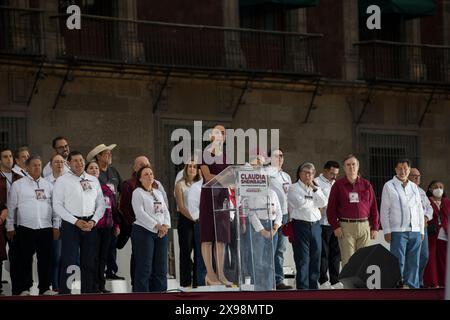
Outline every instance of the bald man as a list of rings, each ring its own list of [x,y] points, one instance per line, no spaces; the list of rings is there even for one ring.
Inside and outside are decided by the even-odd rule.
[[[122,191],[120,201],[119,209],[126,222],[126,226],[121,226],[122,237],[131,235],[132,224],[134,223],[135,219],[135,214],[132,207],[132,197],[133,191],[136,189],[137,179],[136,173],[143,167],[147,166],[151,167],[151,164],[149,160],[146,156],[141,155],[141,156],[136,157],[132,168],[133,172],[131,178],[125,181],[122,186]],[[155,179],[153,187],[159,190],[162,194],[167,207],[169,206],[167,195],[160,181]],[[131,282],[133,286],[134,272],[134,257],[132,252],[130,266]]]
[[[432,219],[433,215],[433,210],[430,202],[427,196],[425,191],[420,187],[421,180],[421,176],[420,171],[416,168],[411,168],[410,174],[409,174],[408,178],[411,182],[415,183],[418,187],[422,203],[424,214],[424,238],[422,242],[421,247],[419,263],[419,275],[420,285],[423,286],[423,276],[425,267],[428,261],[429,255],[428,242],[427,229],[427,225],[428,221]]]

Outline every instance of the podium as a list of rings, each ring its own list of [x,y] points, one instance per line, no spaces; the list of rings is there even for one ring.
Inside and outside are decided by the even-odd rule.
[[[216,241],[225,243],[225,250],[224,257],[215,257],[224,260],[224,273],[228,280],[234,283],[235,287],[242,291],[264,291],[275,290],[274,245],[274,238],[267,233],[263,236],[258,230],[264,227],[268,230],[272,230],[272,222],[269,218],[270,203],[268,175],[264,167],[244,166],[229,166],[203,186],[203,188],[211,188],[215,234]],[[215,249],[213,254],[218,255]]]

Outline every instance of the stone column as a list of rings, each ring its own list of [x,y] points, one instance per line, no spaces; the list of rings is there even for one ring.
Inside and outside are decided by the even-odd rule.
[[[358,21],[359,17],[358,4],[358,0],[343,0],[343,10],[342,14],[344,18],[342,19],[343,23],[344,37],[344,59],[342,68],[343,68],[342,72],[344,80],[352,81],[358,79],[359,63],[359,54],[357,46],[353,45],[358,42],[359,38],[359,25]]]
[[[131,63],[145,62],[145,52],[143,43],[138,38],[138,23],[120,21],[117,24],[117,28],[119,43],[115,43],[115,47],[120,48],[120,52],[117,53],[122,60]],[[136,0],[129,0],[125,1],[117,1],[117,17],[120,18],[130,20],[137,20],[137,5]]]
[[[414,47],[412,48],[405,48],[405,56],[407,59],[407,66],[405,66],[404,72],[407,72],[407,78],[414,81],[419,80],[426,79],[427,73],[426,65],[422,63],[421,51],[419,47]],[[413,44],[421,44],[421,32],[420,21],[419,17],[414,19],[410,19],[405,21],[405,42]]]

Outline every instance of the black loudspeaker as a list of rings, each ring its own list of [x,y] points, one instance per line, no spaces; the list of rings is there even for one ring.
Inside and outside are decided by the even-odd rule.
[[[339,275],[339,281],[342,282],[345,289],[359,288],[372,289],[377,288],[381,289],[388,288],[395,288],[401,280],[400,268],[398,259],[383,246],[378,244],[359,249],[355,252],[344,267]]]

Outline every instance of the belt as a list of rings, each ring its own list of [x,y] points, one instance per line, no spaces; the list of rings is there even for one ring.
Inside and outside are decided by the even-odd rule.
[[[313,225],[321,222],[319,221],[321,220],[319,220],[312,222],[307,221],[303,220],[301,220],[293,219],[297,222],[299,222],[304,224]]]
[[[87,222],[91,220],[92,220],[92,219],[94,215],[90,215],[92,216],[82,217],[78,217],[76,216],[74,217],[80,220],[87,221]]]
[[[368,221],[368,218],[362,219],[353,219],[339,218],[339,221],[350,223],[355,223]]]

